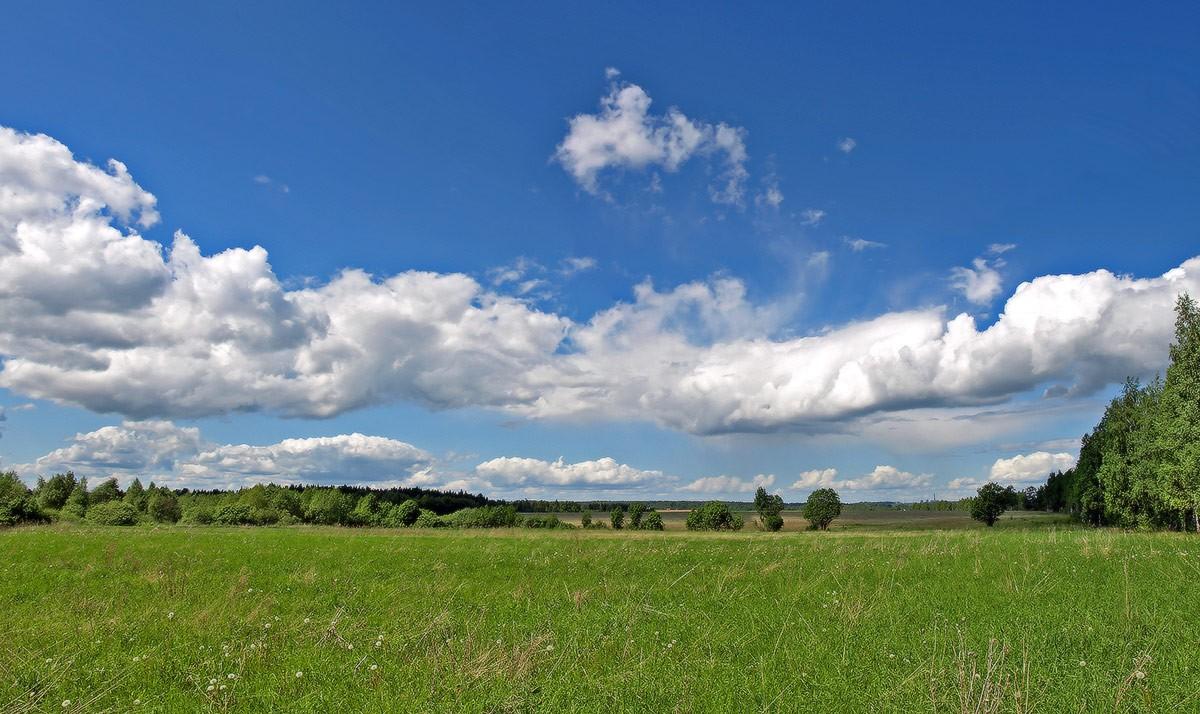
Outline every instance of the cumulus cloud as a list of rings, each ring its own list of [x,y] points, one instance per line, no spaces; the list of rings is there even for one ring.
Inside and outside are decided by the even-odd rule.
[[[842,241],[855,252],[861,252],[868,249],[875,248],[882,248],[887,247],[885,243],[868,240],[860,238],[852,238],[846,235]]]
[[[744,479],[732,476],[724,475],[700,478],[680,487],[680,491],[702,494],[734,494],[755,491],[758,487],[769,488],[774,484],[775,476],[759,474],[751,479]]]
[[[384,277],[349,268],[323,283],[290,290],[275,276],[261,247],[206,254],[180,231],[168,250],[136,229],[156,220],[154,197],[137,186],[124,166],[112,162],[107,171],[73,160],[67,148],[49,138],[2,130],[0,143],[0,388],[135,419],[192,417],[253,410],[298,417],[326,417],[370,405],[406,400],[433,408],[482,407],[528,418],[638,419],[697,434],[820,428],[872,414],[992,403],[1053,383],[1075,396],[1116,381],[1161,370],[1173,330],[1173,300],[1182,290],[1200,294],[1200,259],[1189,260],[1159,277],[1135,278],[1100,270],[1086,274],[1043,276],[1018,286],[993,324],[980,330],[971,314],[948,314],[944,307],[895,312],[795,336],[788,303],[752,303],[743,282],[724,275],[660,290],[648,281],[635,287],[632,299],[601,310],[583,322],[536,309],[518,295],[521,281],[497,273],[490,288],[466,275],[410,271]]]
[[[799,490],[814,490],[818,488],[830,488],[849,491],[886,491],[909,490],[928,487],[932,481],[932,476],[928,474],[913,474],[889,465],[878,465],[869,473],[856,478],[837,480],[838,469],[830,468],[802,472],[791,488]]]
[[[609,457],[574,463],[567,463],[561,458],[553,462],[529,458],[503,457],[483,462],[475,467],[475,476],[491,486],[510,488],[548,487],[571,489],[609,489],[635,487],[659,483],[665,478],[661,471],[643,470],[619,463]]]
[[[167,420],[130,421],[75,435],[67,446],[52,451],[32,463],[17,465],[18,472],[28,477],[70,470],[86,478],[116,476],[125,483],[135,476],[178,487],[205,488],[239,486],[256,483],[403,483],[429,470],[434,461],[432,455],[407,443],[383,437],[355,433],[324,437],[287,439],[271,445],[215,444],[203,439],[197,427],[180,427]]]
[[[991,261],[981,258],[975,258],[972,263],[972,267],[954,267],[951,272],[951,286],[960,292],[972,303],[979,305],[990,304],[1000,293],[1002,289],[1002,279],[998,269],[1004,266],[1004,261],[998,259]]]
[[[1051,472],[1064,471],[1074,467],[1077,456],[1067,452],[1054,453],[1038,451],[1032,453],[997,459],[990,469],[989,479],[1000,484],[1023,484],[1044,482]]]
[[[606,74],[612,83],[596,114],[580,114],[570,119],[568,133],[556,149],[555,158],[583,189],[595,195],[603,194],[599,184],[599,175],[607,169],[641,169],[656,167],[668,172],[676,171],[693,156],[702,156],[720,161],[721,169],[710,189],[710,197],[716,203],[742,205],[747,174],[746,167],[745,129],[721,123],[713,124],[694,121],[672,106],[662,115],[650,114],[651,98],[639,85],[618,81],[619,74],[611,68]]]

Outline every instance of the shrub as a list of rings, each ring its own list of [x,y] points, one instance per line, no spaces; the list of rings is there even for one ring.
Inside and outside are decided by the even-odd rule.
[[[43,508],[53,509],[57,510],[63,508],[77,484],[76,477],[69,471],[64,474],[56,474],[44,482],[40,482],[35,494],[36,502]]]
[[[372,493],[368,493],[360,498],[349,515],[347,521],[350,525],[362,526],[379,525],[380,508],[377,497]]]
[[[86,520],[91,523],[99,525],[118,526],[131,526],[136,524],[138,519],[138,511],[133,505],[117,500],[111,500],[93,506],[88,509],[86,515]]]
[[[351,511],[350,498],[336,489],[322,489],[313,495],[305,510],[305,520],[312,523],[331,525],[343,524],[347,522]]]
[[[254,514],[253,510],[250,506],[240,503],[224,504],[217,508],[213,515],[213,523],[221,525],[246,525],[255,523]]]
[[[0,526],[8,526],[23,522],[35,522],[47,520],[38,507],[30,489],[16,476],[15,472],[0,473]]]
[[[742,518],[733,513],[726,504],[718,501],[710,501],[691,511],[687,517],[686,526],[688,530],[720,531],[724,530],[735,531],[740,530],[744,524]]]
[[[132,506],[140,512],[145,512],[148,500],[146,491],[139,479],[135,477],[124,495],[124,501]]]
[[[623,528],[625,513],[619,506],[610,512],[610,520],[613,530],[619,530]]]
[[[828,488],[814,490],[810,495],[803,510],[803,517],[810,521],[810,528],[814,530],[826,530],[832,521],[841,514],[841,501],[836,491]]]
[[[437,528],[444,527],[448,524],[433,511],[426,509],[421,509],[417,518],[411,526],[417,528]]]
[[[563,521],[556,516],[550,515],[535,515],[526,517],[521,521],[521,525],[526,528],[541,529],[574,529],[573,525]]]
[[[655,510],[650,510],[643,518],[640,526],[642,530],[649,530],[660,531],[664,530],[664,524],[661,514]]]
[[[302,523],[302,520],[288,512],[277,512],[279,515],[276,524],[282,526],[289,526]]]
[[[154,521],[162,523],[174,523],[179,521],[181,517],[181,509],[177,498],[170,490],[163,488],[152,490],[147,499],[147,512]]]
[[[511,505],[503,506],[484,506],[462,509],[447,516],[443,519],[448,526],[459,528],[487,528],[510,527],[515,526],[517,521],[517,513],[515,507]]]
[[[771,532],[777,532],[781,530],[784,524],[784,519],[780,514],[775,513],[773,514],[767,514],[760,516],[760,521],[764,529]]]
[[[207,506],[193,506],[184,512],[181,521],[186,524],[203,525],[208,525],[214,523],[214,514],[213,509]]]
[[[584,511],[581,517],[581,527],[586,529],[592,526],[592,515],[590,511]]]
[[[416,501],[411,498],[399,504],[384,504],[378,519],[379,525],[391,528],[412,526],[418,517],[421,509]]]
[[[283,514],[289,515],[299,522],[303,515],[303,508],[299,496],[293,491],[289,489],[280,489],[271,496],[269,506],[281,514],[281,523]]]
[[[74,488],[63,507],[61,511],[81,519],[84,516],[89,504],[89,498],[87,490],[87,478],[80,478],[76,483]]]

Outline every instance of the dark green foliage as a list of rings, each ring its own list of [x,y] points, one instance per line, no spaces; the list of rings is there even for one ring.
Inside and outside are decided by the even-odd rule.
[[[756,491],[754,502],[755,509],[758,514],[759,521],[764,530],[773,532],[778,531],[782,528],[783,524],[781,513],[784,507],[783,498],[777,494],[768,494],[764,488],[760,486]]]
[[[733,513],[725,503],[718,501],[709,501],[689,513],[686,522],[687,530],[714,531],[736,531],[741,529],[744,523],[741,517]]]
[[[810,523],[810,529],[817,530],[827,530],[832,521],[841,515],[842,504],[836,490],[829,488],[816,489],[811,493],[803,509],[803,515]]]
[[[241,503],[231,503],[218,507],[213,515],[213,523],[220,525],[254,525],[258,524],[256,519],[254,510],[251,506]]]
[[[81,518],[84,516],[89,504],[89,496],[87,490],[87,478],[79,478],[62,509],[62,512]]]
[[[45,520],[34,498],[33,493],[17,476],[14,472],[0,473],[0,526],[9,526],[24,522],[39,522]]]
[[[139,479],[135,477],[124,495],[123,500],[131,505],[140,512],[145,512],[147,507],[147,494],[145,489]]]
[[[352,506],[350,497],[336,489],[320,489],[312,496],[305,509],[304,517],[307,522],[328,525],[339,525],[347,523]]]
[[[38,504],[41,508],[58,510],[63,508],[77,484],[76,478],[71,471],[64,474],[55,474],[48,480],[39,479],[39,484],[35,492],[35,497]]]
[[[392,528],[401,527],[409,527],[413,525],[419,516],[421,510],[415,500],[410,499],[398,505],[385,504],[379,519],[379,525]]]
[[[616,507],[610,513],[610,519],[611,525],[614,530],[618,530],[622,529],[624,525],[625,513],[623,509],[619,507]]]
[[[181,518],[181,523],[192,525],[211,525],[214,521],[214,509],[208,506],[202,505],[198,505],[185,509]]]
[[[89,493],[89,503],[93,505],[111,501],[121,500],[122,495],[115,477],[104,481]]]
[[[415,528],[439,528],[447,526],[447,523],[433,511],[426,509],[421,509],[416,519],[412,525]]]
[[[999,518],[1013,503],[1013,493],[1011,487],[1007,489],[1003,488],[997,484],[989,482],[980,487],[971,504],[970,514],[973,519],[983,522],[987,526],[991,527]]]
[[[97,525],[118,526],[131,526],[136,524],[138,520],[138,511],[134,506],[119,500],[111,500],[89,506],[86,515],[86,521]]]
[[[303,517],[303,507],[301,503],[299,495],[294,491],[290,489],[277,488],[270,498],[270,507],[282,516],[287,515],[298,521]]]
[[[368,526],[379,525],[380,516],[381,516],[378,498],[372,493],[368,493],[360,498],[353,509],[350,513],[347,521],[349,525],[362,526]]]
[[[149,492],[147,499],[147,512],[154,521],[161,523],[174,523],[179,521],[181,517],[181,508],[177,498],[170,490],[163,488],[155,488]]]
[[[656,510],[650,510],[644,517],[641,522],[641,529],[645,530],[660,531],[664,530],[664,524],[661,514]]]
[[[632,530],[636,530],[640,529],[642,519],[647,510],[646,506],[641,503],[634,503],[629,505],[628,514],[628,528]]]
[[[507,505],[505,506],[484,506],[459,510],[443,518],[448,526],[458,528],[485,528],[514,527],[517,522],[517,513],[515,507]]]
[[[527,516],[520,520],[520,526],[533,529],[572,529],[574,526],[561,520],[557,516],[549,515],[537,515],[535,516]]]
[[[592,524],[592,515],[590,511],[585,511],[581,516],[581,527],[585,528],[589,528]]]

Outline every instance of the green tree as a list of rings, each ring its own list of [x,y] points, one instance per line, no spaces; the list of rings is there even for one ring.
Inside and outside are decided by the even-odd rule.
[[[660,531],[664,530],[664,523],[661,514],[656,510],[651,509],[646,513],[641,522],[641,530]]]
[[[337,525],[346,523],[351,509],[350,498],[334,488],[322,488],[316,490],[305,510],[304,516],[306,521],[318,524]]]
[[[89,501],[90,505],[95,505],[106,502],[120,500],[122,495],[116,477],[111,477],[103,482],[89,493]]]
[[[637,530],[641,528],[642,523],[642,519],[648,508],[643,503],[634,503],[629,505],[628,516],[628,528],[632,530]]]
[[[0,473],[0,526],[10,526],[18,523],[32,521],[42,521],[43,517],[30,489],[17,477],[16,472],[11,472]]]
[[[147,496],[146,491],[139,479],[136,476],[124,494],[123,501],[131,505],[140,512],[145,512],[147,507]]]
[[[973,519],[983,522],[986,526],[991,527],[1011,504],[1012,500],[1006,490],[997,484],[989,482],[980,487],[971,503],[970,514]]]
[[[1200,306],[1186,293],[1177,299],[1175,339],[1169,350],[1170,359],[1157,416],[1153,452],[1158,457],[1154,469],[1164,502],[1175,512],[1176,523],[1200,532]]]
[[[119,500],[110,500],[95,505],[89,508],[86,515],[87,521],[98,525],[123,526],[131,526],[136,524],[138,519],[138,512],[132,505]]]
[[[80,518],[84,517],[89,504],[89,497],[86,478],[79,478],[67,500],[63,507],[63,512],[68,513]]]
[[[76,478],[72,471],[61,474],[55,474],[48,480],[42,480],[39,476],[39,485],[35,490],[35,494],[38,504],[43,508],[58,510],[64,506],[71,493],[76,488]]]
[[[784,523],[781,515],[784,505],[782,497],[777,494],[768,494],[761,485],[756,491],[754,503],[760,524],[764,530],[773,532],[781,530]]]
[[[581,527],[585,529],[591,527],[592,523],[592,515],[590,511],[584,511],[581,516]]]
[[[177,498],[173,492],[165,488],[155,488],[149,492],[147,500],[147,512],[154,521],[161,523],[174,523],[179,521],[181,517],[181,508]]]
[[[842,505],[839,496],[835,490],[830,488],[823,488],[812,491],[803,509],[803,515],[810,523],[810,528],[814,530],[827,530],[832,521],[841,515]]]
[[[620,507],[614,507],[610,513],[610,520],[613,530],[619,530],[623,528],[625,515],[624,510]]]
[[[366,526],[378,524],[378,514],[380,509],[377,496],[373,493],[367,493],[358,500],[349,517],[349,523],[353,525]]]
[[[686,521],[687,530],[710,531],[736,531],[741,529],[744,523],[740,516],[733,513],[725,503],[718,501],[708,501],[690,512]]]

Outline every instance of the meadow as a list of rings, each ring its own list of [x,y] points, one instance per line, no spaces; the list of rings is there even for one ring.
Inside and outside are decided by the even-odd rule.
[[[1200,540],[1185,534],[1080,529],[1049,520],[1006,519],[995,527],[919,529],[844,523],[833,532],[732,533],[488,530],[382,530],[315,527],[235,528],[46,526],[0,531],[0,711],[290,711],[518,712],[529,711],[860,711],[1039,712],[1200,710],[1200,608],[1195,607],[1195,584],[1200,576]]]

